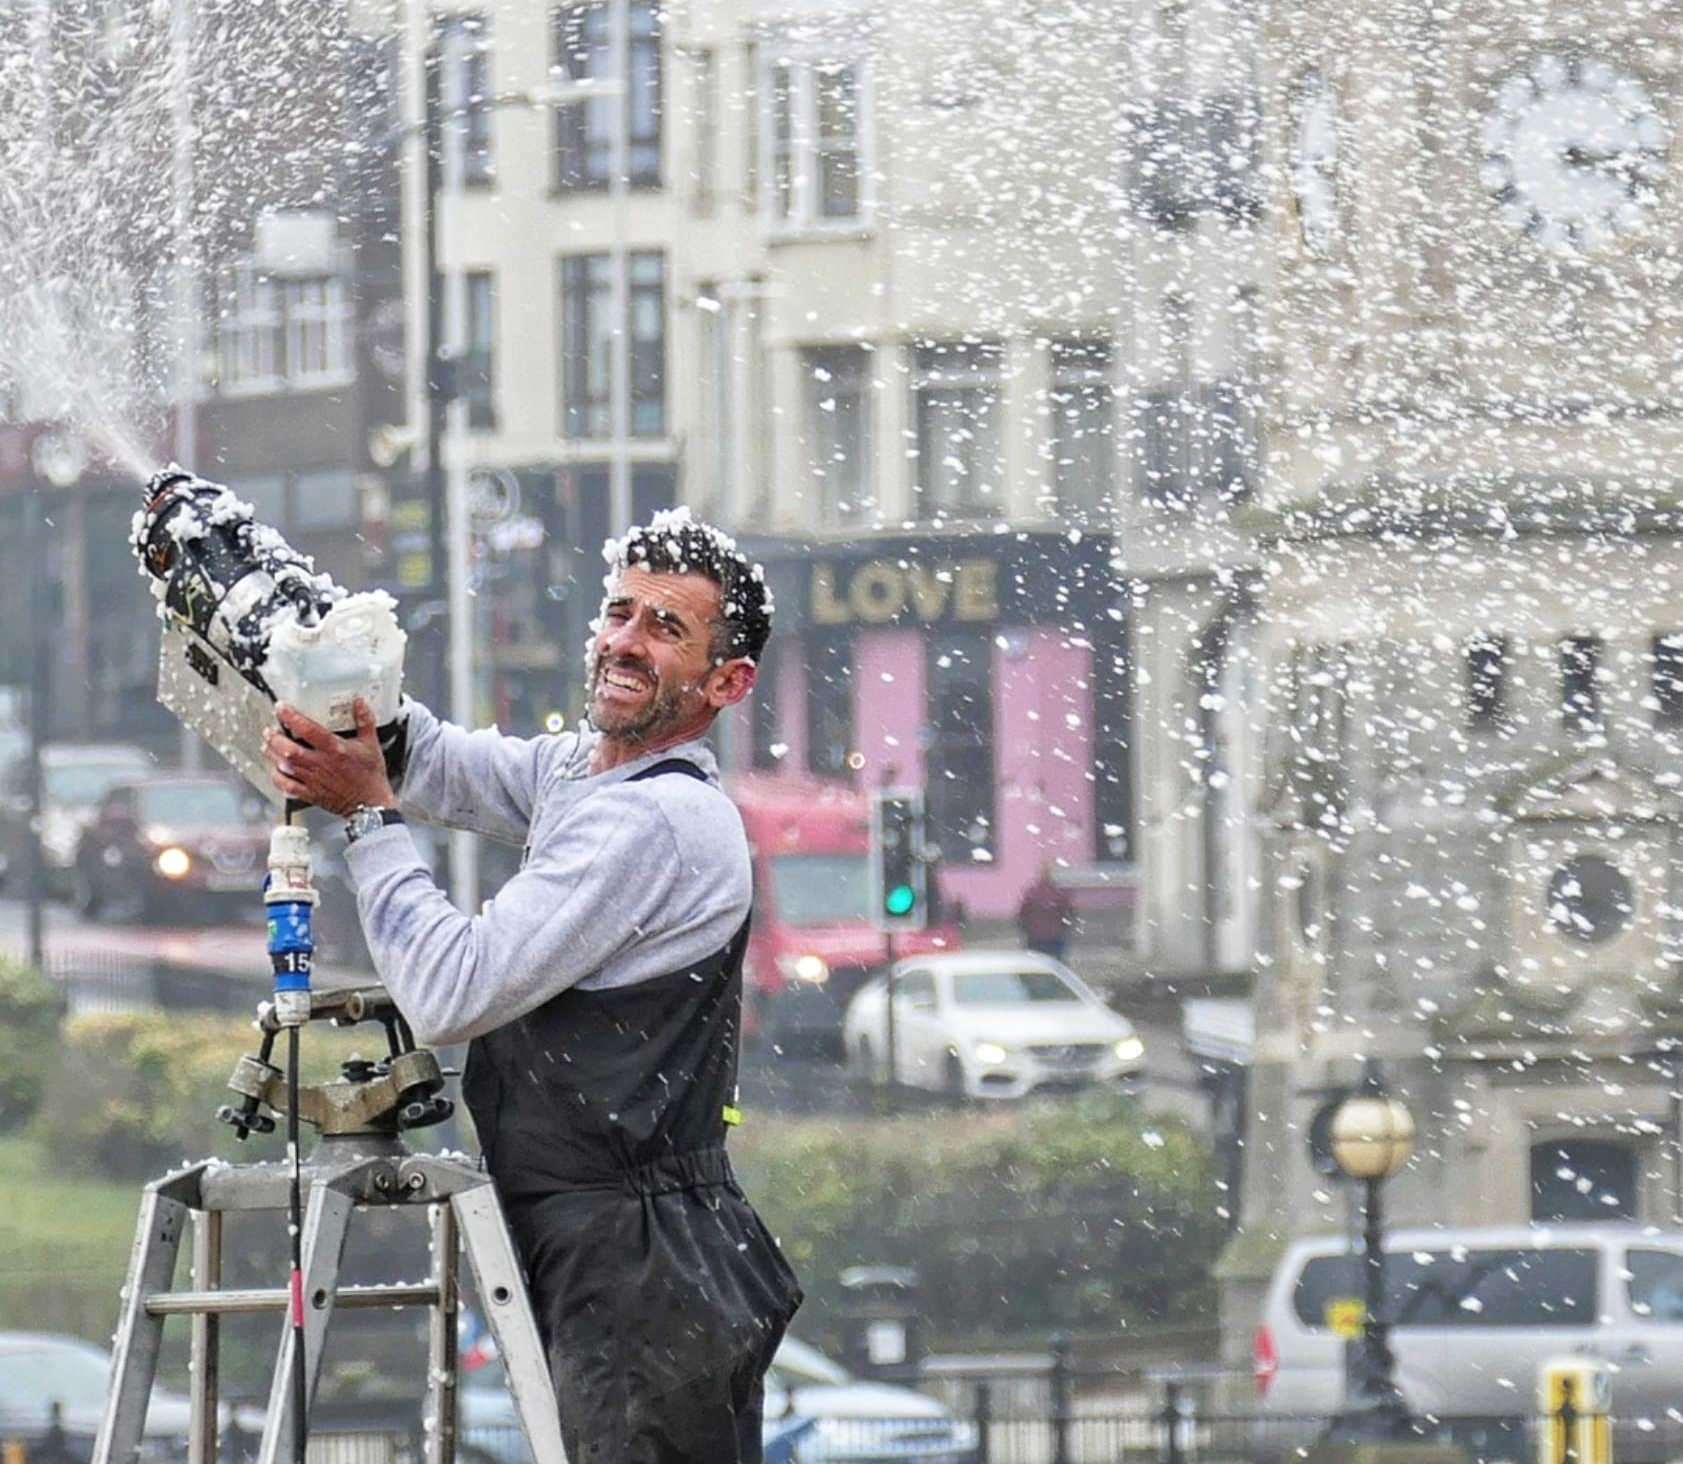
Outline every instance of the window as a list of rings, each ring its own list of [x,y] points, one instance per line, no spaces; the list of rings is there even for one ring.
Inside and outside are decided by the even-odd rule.
[[[995,851],[995,772],[992,688],[992,639],[987,633],[933,635],[928,639],[927,664],[928,710],[931,735],[926,772],[929,837],[949,862],[960,867],[990,861]]]
[[[1132,189],[1139,214],[1165,229],[1179,229],[1188,224],[1198,211],[1192,162],[1196,149],[1195,136],[1196,118],[1180,100],[1166,99],[1137,114],[1133,120]]]
[[[224,390],[274,387],[280,382],[280,314],[271,280],[258,275],[253,265],[243,263],[234,269],[225,283],[217,325],[217,341],[220,381]]]
[[[751,211],[759,208],[759,184],[761,168],[761,99],[763,91],[759,62],[759,47],[751,40],[743,46],[743,73],[748,81],[740,104],[746,108],[743,131],[745,143],[743,201]]]
[[[1139,214],[1165,229],[1182,230],[1201,214],[1217,212],[1234,221],[1252,220],[1261,208],[1261,120],[1258,99],[1252,94],[1219,94],[1192,106],[1180,98],[1165,98],[1138,113],[1133,121],[1132,191]]]
[[[633,524],[648,524],[657,513],[674,508],[676,501],[677,474],[672,464],[647,464],[635,466],[631,476],[631,515]]]
[[[275,279],[259,273],[251,263],[241,263],[225,276],[216,333],[221,389],[234,393],[343,384],[352,378],[351,307],[343,281],[335,276]]]
[[[1385,1253],[1383,1264],[1384,1319],[1400,1328],[1497,1327],[1568,1327],[1593,1325],[1597,1314],[1597,1252],[1586,1249],[1519,1248],[1499,1250],[1456,1247],[1450,1250]],[[1294,1309],[1305,1327],[1327,1328],[1327,1305],[1336,1299],[1364,1294],[1363,1258],[1355,1252],[1314,1258],[1306,1263],[1294,1292]]]
[[[815,347],[801,353],[805,385],[806,431],[812,475],[818,490],[818,520],[826,526],[843,526],[863,521],[871,504],[871,469],[870,404],[871,354],[864,346]]]
[[[628,301],[631,348],[630,429],[632,436],[660,436],[665,430],[664,254],[658,252],[635,252],[628,257]]]
[[[1656,725],[1664,727],[1683,727],[1683,634],[1668,633],[1655,636],[1652,641],[1652,698]]]
[[[1599,680],[1601,640],[1592,636],[1569,637],[1561,643],[1562,720],[1568,730],[1593,731],[1601,726],[1602,712]]]
[[[1636,1219],[1640,1175],[1636,1148],[1617,1140],[1595,1139],[1545,1140],[1532,1146],[1530,1157],[1531,1219],[1540,1222],[1569,1221],[1611,1221]]]
[[[1191,425],[1196,403],[1181,389],[1160,389],[1141,394],[1136,411],[1136,489],[1141,499],[1164,508],[1185,508],[1192,502]]]
[[[615,26],[622,25],[625,58],[623,95],[591,97],[556,108],[553,184],[558,191],[606,190],[610,187],[617,128],[624,129],[627,186],[635,188],[659,188],[661,180],[660,162],[662,109],[661,12],[654,0],[590,0],[562,7],[555,16],[555,69],[566,81],[612,80],[617,52]]]
[[[1502,727],[1505,717],[1507,650],[1506,638],[1498,636],[1479,636],[1466,646],[1465,660],[1468,726],[1476,731]]]
[[[446,176],[446,181],[468,187],[488,187],[494,182],[491,124],[491,59],[489,22],[481,15],[465,15],[446,18],[441,24],[440,47],[442,66],[441,97],[451,166],[457,171]]]
[[[294,477],[292,527],[299,532],[321,532],[357,527],[360,514],[360,501],[353,475],[346,469],[327,469],[297,473]]]
[[[663,12],[653,0],[631,0],[629,7],[629,76],[626,102],[629,136],[627,151],[630,187],[657,188],[660,182],[662,64],[660,50],[660,28]]]
[[[660,436],[665,430],[664,255],[658,252],[638,252],[626,257],[626,330],[618,331],[612,318],[614,256],[603,254],[564,256],[561,262],[563,435],[571,439],[613,437],[613,375],[620,357],[616,336],[630,337],[628,394],[631,436]]]
[[[1090,628],[1093,642],[1091,673],[1093,728],[1093,777],[1094,858],[1105,862],[1131,859],[1134,816],[1130,757],[1132,712],[1127,621],[1118,613],[1116,618],[1104,617]]]
[[[764,84],[767,206],[774,222],[796,228],[857,225],[868,213],[864,115],[865,68],[859,63],[840,60],[795,60],[782,58],[769,65]]]
[[[351,371],[348,341],[349,310],[342,281],[336,278],[287,279],[280,287],[285,325],[285,370],[288,380],[299,386],[346,379]]]
[[[1141,394],[1136,407],[1135,489],[1145,501],[1170,509],[1188,508],[1201,494],[1231,503],[1249,497],[1256,479],[1256,457],[1248,395],[1239,383],[1231,380],[1161,387]]]
[[[1000,428],[1003,349],[998,343],[944,343],[920,345],[915,349],[913,391],[917,451],[914,495],[921,518],[986,516],[998,507],[1002,477]]]
[[[1626,1256],[1627,1294],[1633,1314],[1652,1322],[1667,1323],[1683,1323],[1683,1254],[1668,1251],[1631,1249]]]
[[[466,327],[466,352],[462,364],[461,386],[467,404],[469,427],[476,430],[489,430],[496,426],[494,382],[495,330],[495,301],[494,276],[488,272],[469,272],[465,281]]]
[[[810,927],[869,921],[872,909],[870,860],[864,853],[799,853],[774,855],[769,861],[772,903],[781,924],[798,927]]]
[[[1056,971],[1037,969],[1021,970],[991,970],[953,973],[951,979],[954,1005],[962,1006],[1011,1006],[1080,1003],[1083,995]]]
[[[711,47],[694,52],[694,96],[692,118],[695,151],[692,183],[697,207],[704,212],[711,209],[718,188],[717,167],[720,99],[717,54]]]
[[[1060,514],[1077,519],[1096,519],[1109,513],[1115,478],[1114,393],[1111,344],[1107,341],[1060,340],[1051,344],[1054,489]]]
[[[1198,406],[1191,423],[1196,480],[1200,491],[1228,503],[1249,498],[1255,483],[1255,456],[1248,397],[1242,386],[1236,381],[1218,381],[1204,384],[1197,392]]]
[[[1259,99],[1253,94],[1225,94],[1208,98],[1202,110],[1204,146],[1208,171],[1208,205],[1233,221],[1255,219],[1261,209],[1261,151],[1262,131]]]
[[[228,485],[238,498],[251,505],[255,518],[258,522],[275,526],[284,532],[290,528],[287,504],[287,482],[282,474],[271,474],[231,479]]]
[[[916,969],[906,972],[894,982],[895,995],[900,998],[904,1006],[922,1010],[935,1010],[937,1005],[934,975],[929,970]]]
[[[821,776],[846,777],[851,775],[847,760],[854,747],[853,676],[853,638],[844,630],[810,635],[807,668],[807,729],[806,750],[808,771]]]
[[[611,256],[604,254],[566,256],[562,261],[563,403],[563,436],[570,438],[609,438],[612,434],[611,370],[614,347],[610,318],[612,294]]]

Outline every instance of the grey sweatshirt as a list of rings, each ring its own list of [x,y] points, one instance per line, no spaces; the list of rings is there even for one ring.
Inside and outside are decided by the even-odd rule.
[[[588,770],[594,732],[517,739],[490,729],[468,733],[410,702],[408,763],[397,792],[405,816],[526,845],[522,868],[475,916],[464,915],[435,884],[407,829],[396,825],[365,835],[346,850],[360,916],[376,970],[424,1045],[464,1042],[524,1015],[573,985],[589,989],[626,985],[681,970],[720,951],[747,917],[751,895],[750,857],[740,816],[719,786],[716,760],[704,742],[688,742],[592,776]],[[677,756],[695,763],[710,781],[673,774],[630,784],[627,778],[658,761]]]

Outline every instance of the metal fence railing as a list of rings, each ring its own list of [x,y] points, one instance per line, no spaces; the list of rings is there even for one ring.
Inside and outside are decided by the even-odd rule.
[[[766,1464],[1232,1464],[1295,1464],[1328,1427],[1327,1416],[1285,1416],[1212,1406],[1204,1389],[1171,1382],[1104,1393],[1079,1386],[1099,1380],[1070,1370],[1067,1389],[1047,1372],[972,1377],[965,1410],[942,1406],[931,1396],[926,1412],[902,1405],[894,1417],[799,1413],[799,1388],[792,1414],[767,1420]],[[1545,1429],[1555,1432],[1559,1464],[1593,1464],[1574,1425],[1605,1427],[1615,1464],[1662,1464],[1683,1457],[1683,1408],[1604,1416],[1575,1411],[1568,1402],[1558,1413],[1541,1415],[1415,1417],[1409,1423],[1415,1439],[1459,1445],[1473,1464],[1534,1464]],[[423,1464],[427,1432],[414,1402],[317,1406],[308,1453],[310,1464]],[[91,1427],[73,1428],[60,1419],[0,1415],[0,1464],[86,1464],[92,1447]],[[461,1464],[535,1464],[514,1423],[488,1424],[462,1420],[456,1455]],[[257,1434],[225,1427],[218,1456],[224,1464],[247,1464],[257,1456]],[[175,1458],[161,1439],[153,1458]]]

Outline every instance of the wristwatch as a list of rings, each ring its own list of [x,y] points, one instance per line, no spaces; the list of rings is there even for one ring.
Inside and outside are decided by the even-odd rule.
[[[352,844],[364,836],[387,826],[406,822],[402,814],[395,808],[360,805],[346,818],[345,829],[347,843]]]

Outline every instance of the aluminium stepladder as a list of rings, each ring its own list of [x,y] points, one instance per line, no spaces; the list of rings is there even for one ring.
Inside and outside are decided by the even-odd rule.
[[[444,1117],[443,1075],[433,1054],[417,1049],[382,987],[315,993],[311,1020],[380,1021],[386,1028],[391,1055],[382,1063],[347,1063],[343,1080],[299,1090],[299,1115],[322,1135],[301,1169],[307,1195],[301,1241],[307,1398],[313,1401],[329,1326],[337,1307],[429,1306],[425,1464],[452,1464],[456,1456],[458,1251],[466,1252],[528,1446],[539,1464],[557,1464],[565,1458],[553,1388],[514,1245],[489,1176],[463,1160],[410,1153],[399,1132]],[[123,1297],[109,1392],[92,1464],[137,1464],[166,1318],[191,1317],[190,1464],[217,1464],[219,1320],[223,1314],[265,1312],[286,1316],[288,1289],[232,1290],[220,1286],[222,1218],[229,1213],[286,1210],[292,1168],[286,1163],[229,1164],[211,1159],[171,1173],[145,1186]],[[359,1204],[420,1210],[432,1224],[432,1262],[426,1282],[342,1287],[338,1274],[353,1212]],[[265,1111],[285,1107],[285,1083],[268,1060],[272,1030],[266,1024],[263,1054],[242,1058],[229,1084],[243,1102],[219,1115],[243,1131],[274,1127]],[[296,1421],[292,1398],[293,1328],[284,1325],[258,1458],[260,1464],[287,1464],[294,1458]],[[171,1290],[180,1244],[191,1218],[194,1289]]]

